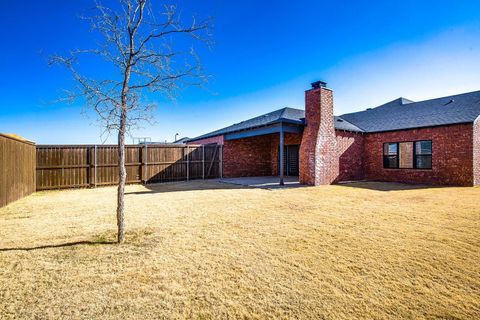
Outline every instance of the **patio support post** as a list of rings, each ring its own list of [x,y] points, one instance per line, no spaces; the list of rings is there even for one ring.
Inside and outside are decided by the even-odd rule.
[[[284,160],[283,162],[284,156],[284,137],[283,126],[281,123],[280,128],[280,132],[279,151],[279,171],[280,181],[280,185],[284,185]]]
[[[219,164],[220,178],[224,179],[223,178],[223,149],[224,151],[223,146],[224,145],[220,145],[218,146],[219,150]]]

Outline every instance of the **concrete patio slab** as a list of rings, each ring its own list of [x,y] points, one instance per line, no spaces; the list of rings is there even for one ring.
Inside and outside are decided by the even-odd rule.
[[[284,177],[284,184],[282,187],[279,183],[279,177],[275,176],[261,176],[259,177],[250,177],[228,178],[224,178],[219,180],[220,182],[251,187],[260,188],[272,189],[283,188],[288,188],[304,186],[299,183],[298,177]]]

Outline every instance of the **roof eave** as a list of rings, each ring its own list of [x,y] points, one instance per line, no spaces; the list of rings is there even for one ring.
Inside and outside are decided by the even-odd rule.
[[[188,142],[201,140],[219,136],[225,136],[223,135],[239,132],[257,129],[263,127],[275,124],[281,123],[292,124],[301,126],[305,125],[303,120],[299,120],[283,118],[280,118],[273,121],[264,124],[259,126],[253,126],[251,127],[238,130],[234,130],[216,134],[208,134],[189,139]]]
[[[466,124],[473,124],[473,121],[463,121],[459,122],[456,122],[440,124],[433,124],[421,126],[407,127],[395,129],[381,130],[376,131],[374,130],[369,131],[365,131],[365,133],[382,133],[387,132],[402,131],[419,129],[432,128],[450,126]]]

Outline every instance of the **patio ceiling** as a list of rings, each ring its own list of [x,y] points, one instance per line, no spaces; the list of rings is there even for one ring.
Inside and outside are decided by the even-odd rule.
[[[290,123],[278,122],[267,125],[248,129],[235,132],[228,133],[224,135],[224,140],[232,140],[245,138],[258,136],[271,134],[275,133],[279,133],[282,131],[285,133],[303,133],[303,125],[294,124]]]

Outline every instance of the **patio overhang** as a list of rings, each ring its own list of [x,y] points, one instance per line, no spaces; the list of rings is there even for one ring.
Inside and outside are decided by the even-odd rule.
[[[228,133],[224,135],[224,140],[232,140],[252,137],[271,134],[278,133],[302,133],[304,127],[303,123],[299,123],[288,121],[278,122],[272,123],[268,125],[252,128],[235,132]]]

